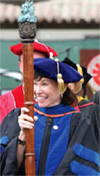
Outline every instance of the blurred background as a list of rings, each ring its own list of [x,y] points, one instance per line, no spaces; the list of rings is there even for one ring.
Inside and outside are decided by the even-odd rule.
[[[87,67],[89,72],[91,73],[93,77],[88,87],[88,97],[92,96],[92,93],[100,89],[100,0],[42,0],[34,0],[35,14],[38,18],[37,27],[37,33],[36,38],[41,42],[45,43],[57,51],[59,57],[62,61],[66,56],[76,63],[80,63],[83,66]],[[3,94],[8,91],[21,84],[22,76],[19,71],[18,62],[18,57],[12,54],[9,49],[9,46],[19,43],[20,41],[19,33],[18,28],[18,24],[17,20],[20,15],[21,11],[21,6],[26,0],[1,0],[0,5],[0,47],[0,94]]]

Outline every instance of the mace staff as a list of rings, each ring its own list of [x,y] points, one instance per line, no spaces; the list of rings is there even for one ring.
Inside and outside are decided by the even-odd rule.
[[[34,52],[33,45],[34,47],[34,39],[36,35],[36,25],[37,19],[34,13],[33,1],[30,1],[26,0],[26,1],[22,6],[21,15],[18,20],[19,24],[19,32],[23,46],[23,73],[24,91],[24,104],[29,110],[28,116],[34,117],[34,104],[33,100],[34,94],[34,89],[33,85],[34,81],[34,60],[33,56]],[[34,176],[35,174],[35,155],[34,130],[34,126],[31,130],[27,129],[25,131],[26,150],[25,155],[25,174],[28,176]]]

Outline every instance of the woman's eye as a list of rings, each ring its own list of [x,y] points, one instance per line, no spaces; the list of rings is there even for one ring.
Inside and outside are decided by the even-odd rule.
[[[48,83],[47,82],[43,82],[42,85],[48,85]]]

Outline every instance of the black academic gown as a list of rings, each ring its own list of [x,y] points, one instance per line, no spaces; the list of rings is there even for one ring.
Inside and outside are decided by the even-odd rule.
[[[88,174],[89,175],[98,175],[98,145],[95,136],[91,121],[85,114],[77,113],[73,113],[71,116],[70,127],[68,140],[68,144],[66,150],[66,151],[60,163],[57,168],[53,173],[52,175],[79,175],[80,173],[84,175]],[[15,109],[5,118],[1,126],[1,133],[0,137],[7,136],[9,137],[9,142],[4,145],[4,150],[1,155],[0,167],[1,169],[1,175],[13,175],[11,176],[18,175],[23,175],[25,174],[24,165],[24,159],[20,169],[18,169],[17,164],[17,159],[16,155],[17,151],[17,139],[20,129],[19,125],[18,124],[18,116],[20,113],[20,109]],[[43,151],[42,151],[44,147],[42,141],[41,148],[40,157],[39,161],[38,170],[36,175],[49,175],[44,173],[44,170],[42,173],[41,166],[44,162],[44,158],[42,157],[43,153]],[[45,131],[49,130],[47,128],[47,124],[46,122],[43,138],[42,140],[45,141],[45,136],[47,136],[45,132]],[[48,116],[46,121],[50,120]]]
[[[99,105],[100,108],[100,90],[99,90],[91,97],[90,101],[95,103]]]
[[[78,106],[81,112],[87,114],[89,117],[89,119],[90,117],[94,128],[95,134],[98,142],[99,144],[100,138],[100,131],[99,126],[100,128],[100,107],[96,104],[92,102],[88,101],[84,99],[78,103]]]

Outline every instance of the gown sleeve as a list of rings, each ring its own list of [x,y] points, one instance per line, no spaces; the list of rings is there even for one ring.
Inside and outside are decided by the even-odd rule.
[[[64,156],[60,164],[54,174],[55,175],[85,175],[98,176],[99,174],[99,165],[98,144],[95,136],[93,127],[91,123],[91,120],[84,114],[80,113],[78,114],[74,114],[71,121],[70,134],[68,147]]]
[[[91,116],[90,116],[94,129],[95,135],[99,146],[100,138],[100,107],[98,105],[94,105],[95,107],[93,112]],[[93,108],[93,107],[94,106],[90,107]],[[91,110],[90,109],[90,111],[91,111]]]
[[[1,175],[12,175],[12,172],[15,176],[17,172],[17,159],[16,155],[17,149],[17,140],[20,129],[19,125],[18,124],[18,117],[20,113],[20,109],[15,109],[11,111],[4,119],[0,127],[0,132],[1,130],[0,137],[0,153],[1,151],[0,158],[0,169],[1,169],[0,171]]]
[[[86,100],[84,100],[79,103],[79,107],[81,112],[87,114],[89,117],[89,119],[90,117],[94,128],[95,135],[97,140],[98,143],[100,139],[100,137],[99,139],[100,135],[100,129],[99,131],[100,122],[100,107],[96,104],[90,104],[92,103]],[[87,106],[85,106],[83,105],[86,105],[87,103]],[[82,107],[81,105],[82,105],[84,106]]]

